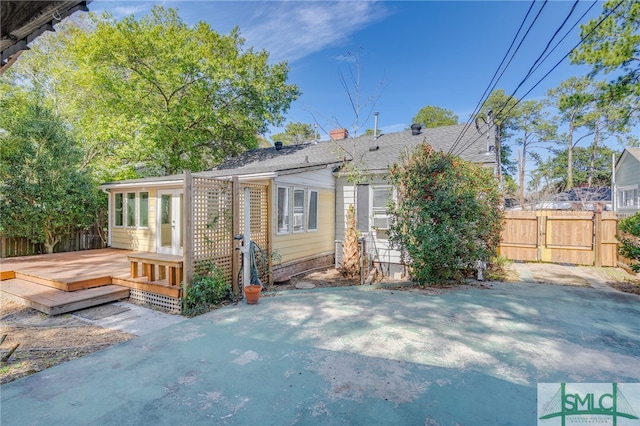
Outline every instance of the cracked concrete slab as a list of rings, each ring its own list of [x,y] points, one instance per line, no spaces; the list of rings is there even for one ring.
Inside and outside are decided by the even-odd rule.
[[[134,424],[323,425],[365,424],[488,425],[527,425],[536,423],[536,383],[573,382],[640,382],[640,297],[585,286],[553,285],[536,283],[500,283],[489,287],[459,287],[439,293],[423,294],[399,290],[381,290],[366,286],[293,291],[262,299],[258,305],[234,304],[144,335],[133,340],[2,386],[2,424],[89,424],[112,425]]]

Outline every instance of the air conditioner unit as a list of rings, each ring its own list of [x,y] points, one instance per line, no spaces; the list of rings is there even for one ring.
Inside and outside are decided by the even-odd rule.
[[[294,229],[303,227],[303,225],[304,219],[303,214],[294,214],[294,225],[293,223]]]
[[[381,229],[385,230],[389,228],[389,220],[387,216],[374,216],[373,218],[372,225],[374,229]]]

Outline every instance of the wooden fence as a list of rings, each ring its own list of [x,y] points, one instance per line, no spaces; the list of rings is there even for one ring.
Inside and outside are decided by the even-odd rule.
[[[563,211],[528,211],[506,212],[506,222],[502,237],[499,253],[511,260],[532,261],[615,267],[618,263],[616,231],[617,233],[617,217],[615,212]]]
[[[96,249],[98,249],[106,247],[103,228],[100,225],[96,224],[85,230],[80,230],[64,237],[54,248],[54,253]],[[29,240],[25,238],[10,238],[0,235],[0,258],[34,255],[47,253],[44,244],[33,243]]]

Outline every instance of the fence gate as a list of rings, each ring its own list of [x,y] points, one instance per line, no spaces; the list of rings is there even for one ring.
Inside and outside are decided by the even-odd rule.
[[[617,243],[616,236],[617,221],[615,212],[608,212],[596,213],[588,211],[523,211],[519,212],[506,212],[505,217],[506,221],[499,252],[511,260],[548,262],[603,266],[617,266]]]

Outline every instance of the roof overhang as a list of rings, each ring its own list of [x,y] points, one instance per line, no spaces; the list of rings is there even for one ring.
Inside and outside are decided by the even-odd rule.
[[[87,6],[92,0],[51,1],[47,0],[37,1],[15,1],[1,0],[0,5],[0,75],[6,71],[23,51],[29,49],[28,44],[46,31],[54,31],[54,25],[77,11],[89,11]]]
[[[178,177],[174,179],[157,180],[145,179],[140,179],[117,182],[106,183],[98,186],[98,189],[105,191],[118,190],[122,190],[145,187],[145,188],[172,187],[174,188],[183,186],[184,182],[184,177]],[[257,173],[253,174],[237,175],[239,182],[267,180],[278,176],[277,172],[271,172],[267,173]],[[235,175],[209,177],[211,176],[206,176],[206,172],[193,173],[193,177],[200,177],[221,180],[231,180]]]

